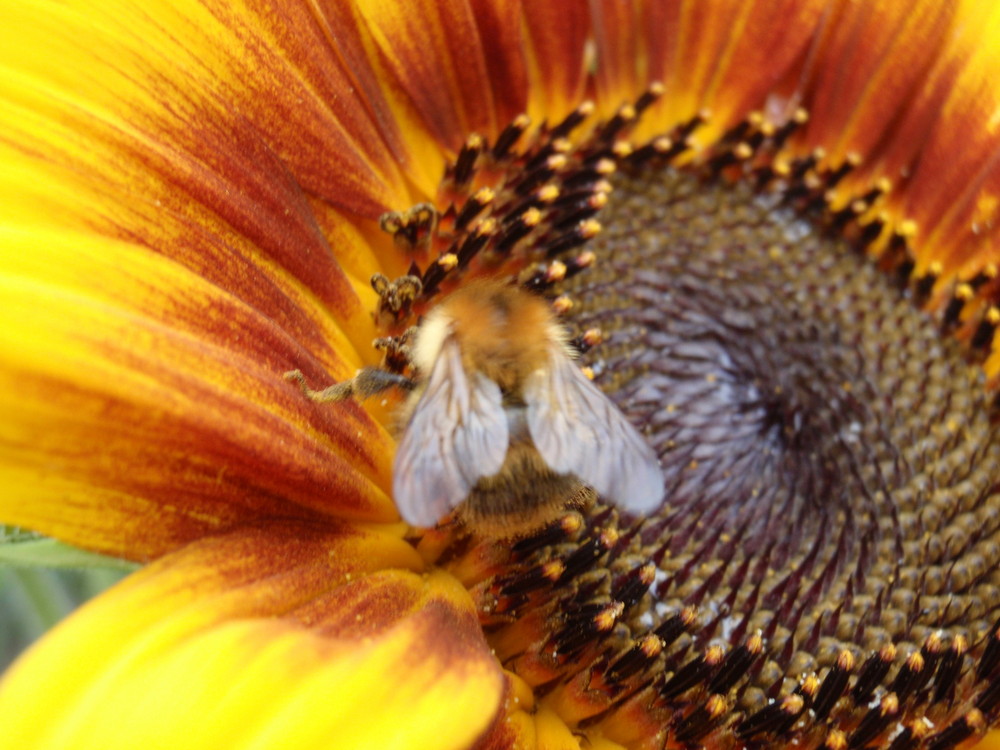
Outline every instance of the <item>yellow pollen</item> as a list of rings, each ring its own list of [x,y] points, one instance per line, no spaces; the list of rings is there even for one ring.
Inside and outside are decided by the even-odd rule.
[[[613,159],[605,158],[600,158],[595,166],[596,172],[600,175],[606,176],[614,173],[617,168],[616,164]]]
[[[595,376],[593,369],[588,366],[586,366],[581,369],[582,374],[589,380],[593,380]]]
[[[601,230],[601,224],[597,221],[593,219],[588,219],[581,222],[579,226],[579,231],[581,236],[587,239],[589,239],[597,235]]]
[[[899,703],[898,698],[895,693],[889,693],[880,701],[880,713],[884,716],[897,714],[899,707]]]
[[[587,346],[591,347],[599,345],[603,340],[603,334],[600,328],[589,328],[583,335],[583,341]]]
[[[844,750],[848,747],[846,734],[840,730],[835,729],[830,731],[825,740],[823,747],[829,750]]]
[[[488,217],[477,223],[474,231],[476,235],[482,236],[491,234],[496,230],[497,220],[493,217]]]
[[[547,167],[552,170],[558,170],[564,168],[568,162],[567,156],[565,154],[555,153],[546,160]]]
[[[633,151],[633,146],[628,141],[620,140],[615,142],[612,151],[618,158],[624,158],[630,155]]]
[[[551,203],[559,197],[560,193],[559,186],[550,183],[542,186],[536,193],[536,197],[543,203]]]
[[[555,152],[564,154],[569,152],[572,148],[572,144],[568,138],[558,138],[552,141],[551,146]]]
[[[456,254],[452,253],[447,253],[438,258],[437,263],[444,271],[452,271],[458,264],[458,258]]]
[[[565,564],[560,560],[554,560],[544,563],[542,566],[542,575],[547,579],[553,581],[558,580],[565,571]]]
[[[564,315],[572,309],[573,305],[572,301],[567,295],[561,295],[552,301],[552,308],[557,315]]]
[[[521,217],[521,221],[527,226],[536,226],[540,223],[542,216],[540,210],[534,207],[532,207],[525,210]]]
[[[564,262],[556,260],[551,263],[546,272],[545,277],[547,281],[555,283],[565,278],[567,268]]]
[[[594,623],[596,628],[602,632],[610,630],[624,611],[624,604],[620,602],[614,602],[599,613],[595,618]]]
[[[728,705],[726,699],[720,695],[711,695],[706,704],[706,708],[709,714],[710,718],[715,719],[723,715],[728,709]]]

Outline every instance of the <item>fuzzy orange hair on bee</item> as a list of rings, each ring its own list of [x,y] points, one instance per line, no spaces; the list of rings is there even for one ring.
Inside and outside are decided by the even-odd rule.
[[[501,537],[525,534],[554,520],[569,506],[585,504],[596,494],[630,513],[642,514],[659,507],[665,490],[657,455],[613,403],[584,375],[573,360],[565,332],[542,299],[516,287],[493,281],[472,281],[457,290],[430,311],[416,331],[410,358],[416,374],[399,420],[402,426],[394,464],[393,495],[402,518],[413,526],[431,527],[453,511],[478,532]],[[314,400],[335,400],[352,394],[369,395],[391,385],[402,385],[400,376],[366,368],[351,382],[316,393],[305,387],[300,373],[290,373]]]

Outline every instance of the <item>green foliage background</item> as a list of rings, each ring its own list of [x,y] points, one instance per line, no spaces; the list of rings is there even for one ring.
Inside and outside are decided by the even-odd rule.
[[[123,578],[133,566],[118,560],[91,555],[15,528],[0,526],[0,672],[34,641],[83,603]]]

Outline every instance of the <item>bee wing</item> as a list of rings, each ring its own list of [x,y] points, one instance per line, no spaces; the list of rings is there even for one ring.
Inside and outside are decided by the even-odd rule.
[[[625,510],[636,513],[650,512],[660,505],[664,494],[664,483],[657,456],[645,440],[610,400],[583,374],[572,360],[560,350],[552,349],[548,368],[539,369],[529,377],[524,389],[528,427],[535,446],[550,468],[561,473],[573,473],[603,496]]]
[[[508,426],[500,389],[495,382],[479,373],[468,375],[462,365],[461,352],[457,343],[450,338],[444,344],[399,443],[394,463],[393,491],[397,507],[404,520],[415,526],[430,527],[464,500],[480,477],[497,473],[503,465],[509,441]]]

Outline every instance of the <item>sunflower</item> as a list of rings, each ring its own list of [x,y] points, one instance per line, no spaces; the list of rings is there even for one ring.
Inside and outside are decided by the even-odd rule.
[[[875,3],[828,0],[588,2],[226,3],[8,3],[0,35],[1,399],[1,519],[93,551],[147,564],[43,638],[0,681],[0,736],[13,747],[707,747],[948,748],[977,739],[1000,719],[1000,445],[994,424],[1000,291],[996,254],[1000,148],[1000,9],[988,2]],[[591,375],[659,452],[668,490],[660,512],[636,520],[600,504],[567,512],[534,534],[503,541],[448,521],[433,530],[400,523],[391,496],[396,396],[316,405],[283,375],[298,369],[310,385],[346,381],[365,364],[406,373],[408,328],[450,291],[479,276],[511,279],[553,303]]]

